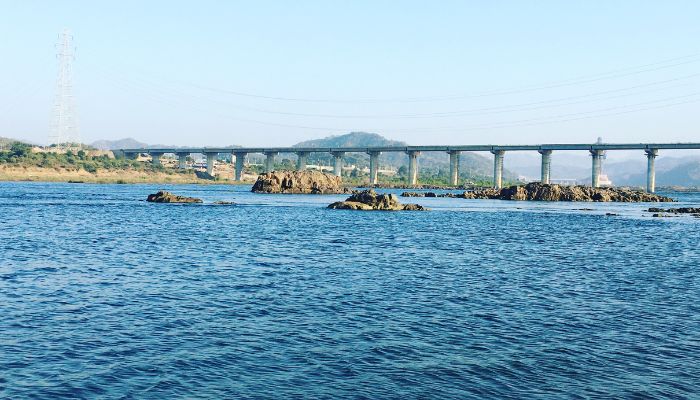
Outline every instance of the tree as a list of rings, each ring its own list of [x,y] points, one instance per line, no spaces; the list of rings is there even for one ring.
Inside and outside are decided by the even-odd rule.
[[[31,152],[31,147],[28,145],[24,143],[18,142],[13,142],[10,148],[10,155],[15,157],[22,158],[27,157]]]

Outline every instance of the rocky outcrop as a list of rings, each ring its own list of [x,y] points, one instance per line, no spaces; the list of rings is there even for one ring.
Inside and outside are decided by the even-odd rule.
[[[700,207],[692,207],[670,208],[666,209],[653,207],[646,210],[649,212],[661,212],[679,214],[700,214]]]
[[[468,199],[490,199],[532,201],[548,201],[613,202],[673,202],[671,198],[650,193],[621,188],[594,188],[586,186],[564,186],[552,184],[542,184],[537,181],[523,186],[512,186],[500,189],[489,188],[471,191],[466,191],[461,194],[437,194],[430,192],[423,193],[409,192],[403,193],[402,196],[411,197],[456,197]]]
[[[393,194],[377,194],[374,190],[370,189],[354,193],[344,201],[330,204],[327,208],[336,209],[365,210],[408,211],[423,211],[427,209],[420,205],[416,204],[401,204],[398,200],[397,196]]]
[[[333,175],[311,170],[304,171],[277,171],[261,174],[253,186],[252,192],[259,193],[309,194],[330,194],[347,193],[349,190],[342,187],[342,181],[340,177]]]
[[[166,191],[158,191],[157,193],[148,195],[147,200],[145,200],[149,202],[160,203],[202,203],[201,199],[176,195]]]
[[[680,216],[679,214],[691,215],[697,218],[700,218],[700,207],[690,207],[670,208],[666,209],[653,207],[648,208],[647,212],[655,213],[651,216],[655,217],[676,216]]]

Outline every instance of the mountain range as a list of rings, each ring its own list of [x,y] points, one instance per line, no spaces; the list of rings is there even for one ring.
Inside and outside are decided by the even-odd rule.
[[[700,155],[679,157],[663,154],[656,159],[656,176],[657,186],[700,186]],[[408,146],[405,142],[388,139],[376,133],[352,132],[347,134],[299,142],[292,147],[360,147],[383,146]],[[646,158],[641,153],[638,158],[625,160],[604,160],[603,171],[615,185],[644,186],[646,182]],[[590,183],[590,157],[582,154],[558,152],[552,155],[551,179],[570,179],[585,183]],[[540,155],[532,152],[507,152],[505,159],[504,178],[508,180],[519,178],[529,181],[538,180],[540,175]],[[476,153],[465,152],[461,154],[460,169],[462,175],[472,177],[491,177],[493,168],[492,156]],[[117,140],[98,140],[89,145],[97,149],[112,150],[123,148],[182,147],[158,144],[150,145],[132,138],[126,138]],[[427,152],[420,155],[419,160],[421,171],[434,173],[448,170],[448,155],[435,152]],[[380,166],[385,167],[400,168],[407,166],[407,155],[400,153],[385,153],[380,156]],[[345,156],[346,163],[368,166],[368,155],[351,153]],[[309,162],[332,165],[331,155],[322,153],[312,153],[309,157]],[[6,147],[16,139],[0,138],[0,148]],[[282,158],[294,159],[292,156],[282,154]],[[233,148],[241,146],[232,145],[227,147]]]
[[[347,134],[299,142],[291,147],[307,147],[311,148],[328,147],[362,147],[385,146],[407,146],[407,143],[388,139],[376,133],[358,132],[352,132]],[[463,175],[473,177],[486,177],[491,176],[493,167],[491,158],[476,153],[464,152],[460,158],[460,169]],[[419,162],[422,171],[435,173],[449,169],[449,156],[445,153],[427,152],[420,155]],[[149,145],[130,138],[112,141],[102,140],[94,142],[90,145],[99,149],[112,150],[124,148],[177,147],[162,145]],[[399,168],[408,164],[407,155],[400,153],[385,153],[380,156],[380,166],[385,167]],[[369,164],[369,155],[354,153],[350,153],[345,155],[345,162],[363,167]],[[332,158],[330,154],[319,153],[312,153],[308,159],[309,163],[320,163],[331,166]],[[517,175],[505,169],[504,178],[508,180],[516,179]],[[280,158],[285,158],[287,155],[281,153]],[[227,146],[232,148],[241,146]]]

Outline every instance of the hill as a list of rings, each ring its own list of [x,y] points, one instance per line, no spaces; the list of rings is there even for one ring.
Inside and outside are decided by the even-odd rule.
[[[112,140],[99,140],[92,143],[91,146],[97,149],[104,150],[111,150],[131,148],[146,148],[150,146],[146,143],[140,142],[132,138],[124,138],[126,139]]]
[[[343,135],[335,135],[324,138],[305,141],[295,144],[294,147],[309,147],[313,148],[324,147],[357,147],[380,146],[404,146],[408,145],[404,142],[387,139],[380,135],[375,133],[359,132],[353,132]]]
[[[406,142],[388,139],[376,133],[360,132],[352,132],[344,135],[336,135],[318,139],[303,141],[292,146],[294,147],[320,148],[325,147],[361,147],[384,146],[408,146]],[[490,156],[476,153],[462,152],[460,160],[460,174],[462,179],[483,180],[491,180],[493,168],[493,161]],[[419,158],[420,175],[424,177],[441,177],[446,180],[449,169],[449,156],[445,153],[430,152],[421,154]],[[176,146],[152,145],[143,143],[131,138],[117,140],[101,140],[91,143],[94,148],[109,150],[124,148],[175,147]],[[385,153],[380,156],[380,168],[392,168],[404,173],[408,164],[407,155],[400,153]],[[345,156],[345,163],[365,167],[369,165],[369,156],[365,154],[350,153]],[[320,153],[309,155],[309,163],[328,165],[332,165],[332,155]],[[290,154],[280,154],[280,161],[293,164],[296,156]],[[516,180],[518,176],[506,168],[503,175],[506,180]],[[241,146],[232,145],[227,148],[235,148]]]
[[[388,139],[376,133],[358,132],[353,132],[343,135],[330,136],[325,138],[305,141],[296,144],[292,147],[309,147],[313,148],[324,147],[359,147],[382,146],[409,146],[405,142]],[[491,158],[477,153],[463,152],[460,159],[460,175],[464,178],[470,178],[491,179],[493,168],[493,162]],[[435,175],[447,175],[449,168],[449,156],[445,153],[427,152],[420,155],[419,160],[422,175],[430,174]],[[380,163],[382,167],[388,166],[398,169],[408,165],[407,155],[400,153],[385,153],[380,156]],[[346,154],[346,163],[353,164],[363,167],[369,165],[369,158],[366,154]],[[312,154],[309,158],[310,162],[320,162],[330,165],[332,156],[324,154]],[[508,180],[514,180],[518,176],[506,169],[503,176]]]
[[[668,157],[659,157],[656,161],[656,182],[657,186],[673,186],[700,187],[700,158],[696,157],[682,157],[678,158]],[[646,162],[636,162],[636,167],[633,172],[626,175],[613,175],[613,183],[620,185],[629,185],[642,186],[646,184]]]

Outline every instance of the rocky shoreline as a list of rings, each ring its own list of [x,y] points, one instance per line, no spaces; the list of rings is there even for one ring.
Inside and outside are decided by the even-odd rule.
[[[372,189],[354,193],[344,201],[332,203],[327,207],[333,209],[345,209],[349,210],[378,211],[424,211],[428,210],[419,204],[401,204],[398,200],[397,196],[393,194],[378,194]]]
[[[672,198],[645,192],[621,188],[594,188],[586,186],[564,186],[552,184],[544,184],[536,182],[521,186],[512,186],[500,189],[482,189],[455,194],[451,193],[438,194],[431,192],[403,192],[401,197],[449,197],[469,199],[489,199],[531,201],[559,201],[582,202],[674,202]]]

